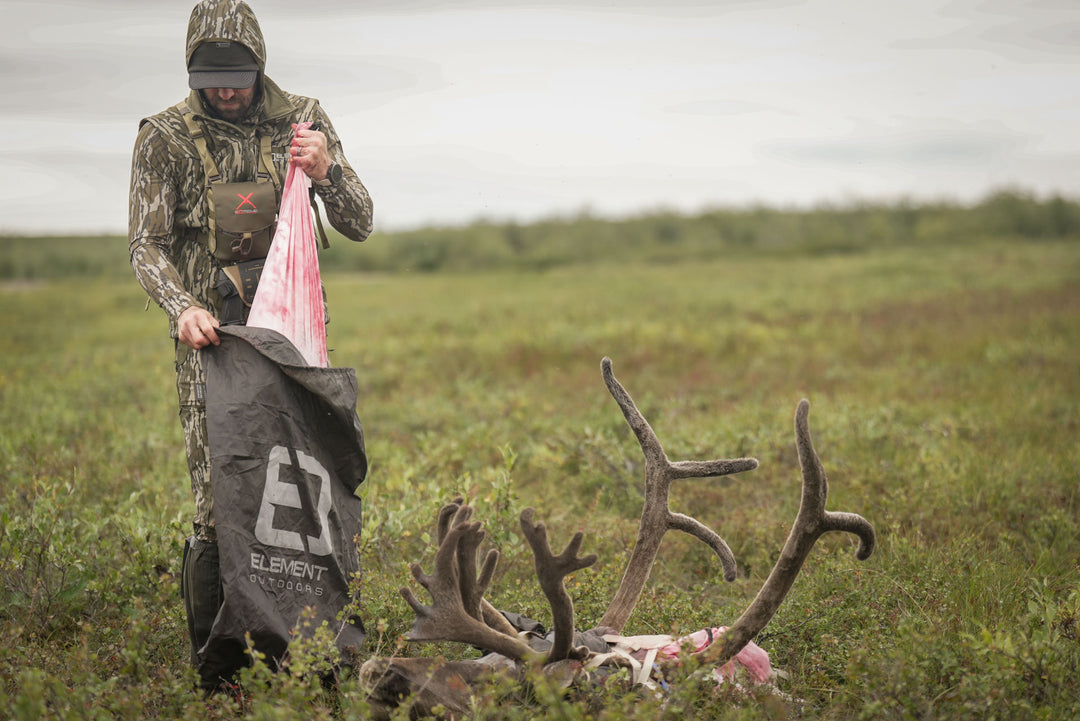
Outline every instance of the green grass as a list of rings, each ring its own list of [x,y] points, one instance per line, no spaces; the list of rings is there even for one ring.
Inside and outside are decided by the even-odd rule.
[[[1080,506],[1076,490],[1080,470],[1080,243],[981,241],[794,256],[741,254],[727,261],[596,263],[535,272],[411,275],[329,274],[331,363],[357,368],[360,411],[372,461],[365,497],[363,616],[371,632],[368,653],[394,653],[412,620],[396,589],[411,582],[408,563],[433,557],[425,542],[436,506],[456,493],[466,493],[504,557],[490,596],[495,605],[549,621],[516,527],[519,510],[535,505],[558,545],[580,528],[601,561],[569,582],[581,627],[600,620],[635,536],[643,469],[641,453],[599,375],[605,354],[675,460],[756,455],[760,469],[728,480],[687,480],[675,485],[671,506],[717,528],[740,560],[739,579],[725,585],[716,558],[692,538],[669,536],[627,633],[679,633],[733,621],[762,585],[797,509],[800,482],[791,420],[799,398],[811,400],[810,428],[831,481],[829,509],[860,512],[878,529],[878,549],[868,562],[856,562],[851,538],[827,535],[819,542],[789,597],[758,642],[791,677],[780,685],[798,704],[758,695],[713,694],[686,680],[663,704],[613,693],[599,701],[529,700],[478,706],[475,718],[815,718],[1059,719],[1080,713]],[[0,650],[1,718],[364,718],[363,695],[348,679],[335,694],[292,676],[250,677],[246,704],[194,695],[177,580],[190,503],[165,322],[130,277],[0,285],[5,344],[0,359]],[[446,643],[433,649],[407,645],[402,653],[472,654]]]

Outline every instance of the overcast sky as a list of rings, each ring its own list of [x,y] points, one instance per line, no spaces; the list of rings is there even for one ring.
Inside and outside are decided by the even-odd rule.
[[[395,230],[430,224],[461,224],[477,218],[528,220],[587,211],[618,217],[663,207],[692,212],[711,206],[819,204],[903,198],[973,200],[1000,186],[1080,197],[1080,3],[1075,0],[719,0],[715,2],[620,0],[441,2],[434,0],[250,0],[268,43],[267,74],[289,91],[319,97],[343,140],[347,155],[374,197],[377,229]],[[0,111],[7,141],[0,145],[0,232],[125,232],[130,155],[139,120],[185,97],[184,39],[192,2],[126,0],[0,1],[6,28],[0,55]]]

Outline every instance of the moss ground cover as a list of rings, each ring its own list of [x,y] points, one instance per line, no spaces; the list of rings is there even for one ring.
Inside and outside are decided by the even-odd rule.
[[[615,695],[590,705],[558,699],[480,703],[475,718],[972,718],[1067,718],[1080,710],[1080,501],[1076,492],[1080,465],[1080,244],[994,240],[836,254],[741,256],[728,261],[597,263],[530,272],[506,270],[466,274],[329,274],[331,363],[356,368],[372,467],[362,491],[365,501],[363,615],[370,631],[369,652],[471,654],[469,649],[400,647],[411,618],[396,589],[410,582],[408,563],[432,559],[426,543],[435,507],[455,493],[466,493],[504,557],[490,596],[494,604],[548,621],[517,526],[518,511],[535,505],[558,544],[580,528],[601,562],[571,578],[570,590],[583,626],[601,617],[635,537],[643,468],[640,451],[600,378],[600,359],[606,355],[674,459],[757,456],[759,470],[723,481],[694,480],[677,483],[671,505],[717,528],[740,560],[739,579],[726,585],[714,556],[693,539],[670,534],[627,632],[678,633],[731,622],[761,587],[797,509],[799,477],[791,420],[798,399],[809,398],[814,441],[831,480],[830,508],[859,512],[878,528],[879,548],[869,562],[857,563],[850,538],[823,537],[777,617],[758,641],[790,676],[780,686],[796,702],[712,692],[688,682],[664,702]],[[299,675],[251,673],[246,700],[200,700],[192,691],[177,579],[190,502],[172,384],[172,351],[159,310],[143,311],[144,297],[132,279],[5,284],[0,291],[5,342],[0,361],[0,716],[20,718],[364,718],[363,696],[348,677],[333,693]]]

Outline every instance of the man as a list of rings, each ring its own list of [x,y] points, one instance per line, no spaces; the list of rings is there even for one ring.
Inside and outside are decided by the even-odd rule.
[[[186,100],[141,122],[134,150],[130,189],[129,234],[131,264],[141,286],[167,314],[176,349],[177,390],[195,506],[192,535],[184,549],[182,587],[195,665],[222,599],[207,450],[204,373],[200,349],[220,343],[216,329],[223,323],[243,323],[273,234],[276,212],[289,162],[309,175],[334,228],[353,241],[364,241],[373,228],[371,198],[345,158],[337,134],[316,100],[284,92],[264,74],[265,50],[261,29],[250,7],[240,0],[203,0],[192,11],[187,32],[186,57],[191,91]],[[294,131],[295,124],[311,120],[313,129]]]

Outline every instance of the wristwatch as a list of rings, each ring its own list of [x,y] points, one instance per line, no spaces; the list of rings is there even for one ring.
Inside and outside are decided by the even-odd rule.
[[[340,182],[343,174],[342,166],[335,162],[331,162],[325,178],[321,180],[317,180],[313,181],[314,184],[321,187],[328,187],[336,185]]]

